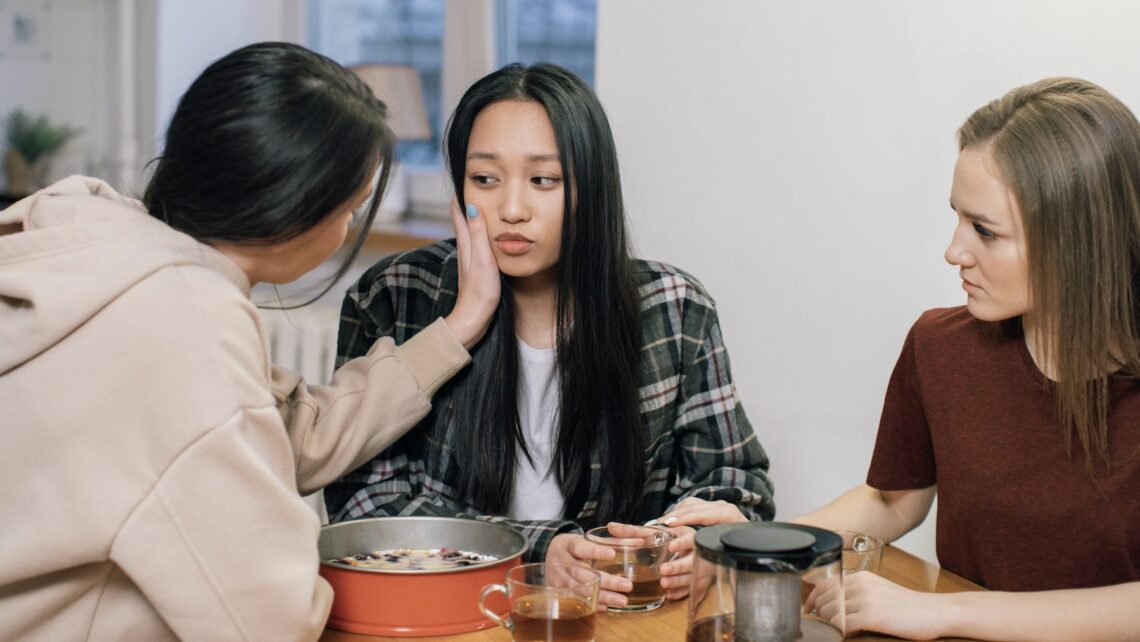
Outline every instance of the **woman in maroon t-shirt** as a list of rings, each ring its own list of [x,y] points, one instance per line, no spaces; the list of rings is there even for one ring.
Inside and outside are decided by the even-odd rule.
[[[868,481],[799,521],[831,528],[871,532],[891,542],[923,522],[938,493],[937,551],[942,566],[989,588],[989,592],[930,594],[910,591],[868,572],[846,577],[847,630],[872,630],[915,639],[957,636],[989,640],[1140,640],[1140,349],[1140,124],[1128,108],[1101,88],[1080,79],[1056,78],[1017,88],[973,113],[958,132],[960,150],[949,200],[959,222],[944,258],[959,270],[967,296],[966,307],[926,312],[912,328],[890,381]],[[819,613],[838,618],[839,605],[820,597]]]

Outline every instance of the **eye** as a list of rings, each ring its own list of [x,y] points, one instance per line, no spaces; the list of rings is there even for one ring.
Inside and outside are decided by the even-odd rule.
[[[558,177],[536,176],[531,178],[531,183],[542,188],[552,188],[557,186],[562,180]]]
[[[479,186],[486,186],[493,183],[497,180],[492,176],[484,174],[472,174],[469,178],[472,182]]]
[[[972,225],[977,234],[984,239],[992,239],[997,237],[993,233],[979,223],[973,223]]]

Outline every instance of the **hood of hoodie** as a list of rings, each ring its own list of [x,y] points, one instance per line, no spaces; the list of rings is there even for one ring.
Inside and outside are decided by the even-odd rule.
[[[0,212],[0,376],[53,346],[98,313],[110,301],[159,270],[174,265],[205,265],[223,273],[248,295],[250,285],[244,273],[223,254],[151,217],[139,201],[122,196],[102,180],[73,175],[20,201]]]

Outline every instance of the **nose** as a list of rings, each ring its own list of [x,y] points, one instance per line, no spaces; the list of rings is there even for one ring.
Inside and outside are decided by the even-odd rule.
[[[499,219],[508,223],[519,223],[529,221],[531,217],[530,209],[526,199],[526,187],[515,180],[507,183],[502,193],[502,200],[499,206]]]
[[[950,244],[945,251],[944,257],[947,262],[952,265],[962,267],[972,267],[975,262],[975,258],[969,247],[967,240],[963,238],[963,224],[956,227]]]

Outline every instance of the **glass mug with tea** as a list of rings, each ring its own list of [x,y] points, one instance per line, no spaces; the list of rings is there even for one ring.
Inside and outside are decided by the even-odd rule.
[[[593,642],[595,638],[598,598],[600,587],[600,573],[585,566],[535,563],[521,565],[508,571],[505,584],[492,584],[484,587],[479,596],[479,608],[485,616],[511,631],[514,642]],[[506,595],[510,608],[509,616],[504,619],[485,605],[486,598],[497,591]]]
[[[633,588],[627,595],[627,606],[607,606],[610,612],[636,612],[654,610],[665,602],[665,590],[661,585],[661,566],[669,557],[667,546],[674,538],[673,534],[662,527],[623,525],[614,533],[607,527],[597,527],[586,532],[586,540],[612,548],[616,554],[612,560],[592,562],[593,567],[599,571],[626,578],[632,582]]]

